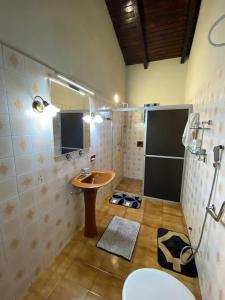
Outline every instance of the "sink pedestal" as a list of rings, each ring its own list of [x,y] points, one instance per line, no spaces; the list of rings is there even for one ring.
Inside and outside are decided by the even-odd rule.
[[[95,237],[97,234],[96,220],[95,213],[95,205],[96,201],[97,189],[84,189],[84,193],[85,209],[85,226],[84,235],[87,237]]]
[[[84,192],[85,210],[85,226],[84,235],[87,237],[95,237],[97,234],[96,220],[95,213],[95,207],[97,191],[100,188],[107,185],[108,184],[113,180],[115,176],[115,172],[106,170],[95,170],[85,176],[81,175],[77,177],[73,178],[72,183],[73,186],[77,188],[82,189]]]

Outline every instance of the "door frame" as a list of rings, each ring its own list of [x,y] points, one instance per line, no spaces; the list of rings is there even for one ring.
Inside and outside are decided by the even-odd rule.
[[[148,120],[148,112],[151,111],[167,110],[171,110],[188,109],[188,117],[193,111],[193,106],[192,104],[188,104],[186,105],[177,105],[161,106],[157,106],[145,107],[144,112],[144,120],[145,118],[144,127],[144,166],[143,170],[142,189],[143,195],[146,199],[147,200],[152,200],[150,199],[167,201],[171,202],[170,200],[152,197],[145,196],[144,194],[145,174],[145,163],[146,143],[147,128]],[[185,148],[183,160],[183,169],[182,173],[181,190],[179,202],[176,203],[180,203],[182,202],[183,194],[183,189],[184,175],[186,167],[187,152],[186,148]],[[177,159],[182,159],[178,157],[177,157]]]

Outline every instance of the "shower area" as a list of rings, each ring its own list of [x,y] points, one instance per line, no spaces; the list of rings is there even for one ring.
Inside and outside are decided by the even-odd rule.
[[[113,144],[116,145],[117,150],[114,154],[114,162],[116,161],[116,157],[119,151],[120,157],[120,164],[116,163],[118,164],[121,171],[118,179],[114,187],[116,191],[124,192],[128,192],[132,194],[142,195],[143,187],[144,165],[144,110],[135,110],[131,111],[122,111],[114,112],[114,120],[117,115],[117,121],[115,125],[113,137],[114,137]],[[118,122],[118,118],[120,119],[120,123]]]
[[[117,177],[113,185],[113,189],[117,192],[121,192],[131,194],[176,202],[180,202],[182,190],[182,181],[183,169],[185,165],[185,148],[182,143],[182,137],[188,116],[192,109],[191,105],[179,105],[177,106],[159,106],[136,108],[114,109],[112,117],[113,119],[112,125],[113,133],[113,149],[112,153],[113,159],[113,169],[116,173]]]

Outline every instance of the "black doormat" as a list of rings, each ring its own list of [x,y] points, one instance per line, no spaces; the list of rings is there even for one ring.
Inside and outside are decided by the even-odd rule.
[[[157,244],[158,242],[158,263],[163,267],[178,273],[191,277],[196,277],[198,276],[196,267],[194,259],[186,265],[183,265],[180,260],[180,253],[183,247],[191,245],[188,238],[185,234],[174,232],[163,228],[159,228],[158,231]],[[189,258],[192,254],[192,250],[189,249],[183,253],[183,257],[184,261]]]
[[[139,196],[135,196],[135,195],[118,192],[115,192],[112,197],[113,198],[110,198],[109,202],[112,204],[120,205],[131,208],[135,208],[137,209],[141,207],[142,198]]]

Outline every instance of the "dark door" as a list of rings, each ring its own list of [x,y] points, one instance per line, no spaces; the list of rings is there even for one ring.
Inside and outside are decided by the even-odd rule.
[[[182,144],[182,136],[188,117],[188,109],[175,109],[171,110],[159,110],[147,112],[146,144],[145,157],[144,193],[145,196],[163,199],[178,202],[180,201],[181,185],[182,181],[183,165],[185,148]]]

